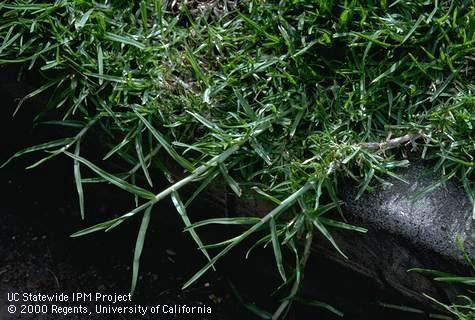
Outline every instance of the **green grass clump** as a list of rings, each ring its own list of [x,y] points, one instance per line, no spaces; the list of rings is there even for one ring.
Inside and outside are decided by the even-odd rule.
[[[338,183],[343,177],[355,180],[360,186],[358,197],[374,183],[383,181],[388,175],[399,178],[392,169],[410,165],[408,157],[431,160],[441,180],[427,191],[452,178],[460,178],[471,201],[475,203],[474,181],[475,127],[474,69],[475,15],[474,1],[281,1],[202,1],[170,3],[156,0],[102,2],[59,0],[55,1],[9,1],[0,3],[0,65],[18,64],[23,72],[32,71],[42,74],[44,81],[27,98],[48,92],[51,100],[40,110],[42,119],[53,119],[57,124],[77,129],[77,134],[24,150],[13,157],[34,151],[46,151],[46,157],[32,167],[62,153],[72,158],[81,211],[84,219],[84,184],[92,182],[107,182],[132,193],[137,203],[127,214],[77,232],[75,236],[116,227],[134,216],[143,215],[134,258],[134,290],[142,247],[153,204],[170,196],[191,235],[209,262],[186,283],[187,288],[215,264],[218,259],[251,235],[260,234],[259,245],[269,243],[274,250],[277,269],[290,293],[274,314],[274,319],[282,316],[298,295],[314,232],[319,232],[342,254],[330,233],[330,228],[364,230],[324,216],[329,211],[340,210]],[[198,193],[221,177],[236,196],[261,198],[275,203],[275,209],[262,217],[217,217],[194,225],[185,209]],[[197,233],[197,226],[216,224],[243,224],[248,229],[236,237],[217,244],[204,245]],[[80,149],[84,141],[97,138],[111,150],[102,156],[104,161],[89,162]],[[154,189],[153,173],[163,173],[171,185],[160,191]],[[193,184],[197,191],[185,202],[181,199],[180,188]],[[295,254],[294,264],[283,259],[283,248]],[[105,170],[111,160],[123,169],[112,173]],[[83,178],[86,167],[98,177]]]

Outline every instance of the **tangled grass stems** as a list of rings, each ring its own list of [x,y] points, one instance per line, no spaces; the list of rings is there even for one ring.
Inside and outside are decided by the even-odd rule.
[[[152,205],[170,196],[187,230],[209,262],[184,285],[189,286],[215,264],[217,260],[253,233],[262,236],[252,248],[270,243],[275,256],[276,268],[290,294],[274,312],[274,318],[283,317],[293,301],[305,301],[298,296],[302,281],[308,242],[314,232],[318,232],[343,255],[331,234],[331,228],[366,231],[328,217],[335,211],[342,211],[337,188],[343,179],[354,180],[359,186],[358,198],[388,176],[400,179],[393,169],[410,165],[409,159],[423,159],[431,163],[440,180],[423,191],[428,192],[451,179],[460,179],[475,209],[474,166],[475,87],[473,82],[475,30],[474,1],[383,1],[367,3],[360,1],[241,1],[231,6],[215,1],[170,4],[160,0],[88,2],[69,0],[46,1],[16,0],[0,3],[0,65],[19,65],[21,73],[38,73],[44,79],[35,90],[22,99],[15,112],[21,112],[25,101],[39,95],[48,96],[49,100],[38,112],[38,120],[69,127],[79,133],[20,151],[12,159],[30,152],[45,151],[47,156],[30,167],[34,167],[55,156],[64,154],[72,158],[81,214],[85,219],[84,201],[88,183],[110,183],[133,194],[134,208],[124,215],[77,232],[74,237],[102,230],[108,231],[140,213],[144,219],[137,238],[132,284],[135,290],[139,262]],[[185,209],[203,190],[220,179],[238,197],[258,198],[275,203],[275,209],[261,217],[216,217],[197,224]],[[241,224],[246,230],[233,238],[214,244],[204,244],[196,229],[211,224]],[[102,161],[91,162],[82,156],[84,149],[94,137],[107,148]],[[152,178],[161,172],[171,185],[159,192]],[[196,191],[183,203],[179,190],[193,184]],[[295,266],[284,260],[284,249],[295,254]],[[207,250],[220,249],[214,256]],[[96,175],[85,176],[86,169]],[[325,307],[323,302],[310,303]]]

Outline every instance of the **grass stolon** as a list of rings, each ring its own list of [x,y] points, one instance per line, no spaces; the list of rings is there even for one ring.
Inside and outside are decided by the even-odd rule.
[[[31,72],[42,74],[44,80],[37,89],[22,99],[15,112],[20,112],[24,100],[43,94],[51,98],[39,111],[38,121],[79,130],[75,136],[62,138],[18,152],[13,158],[30,152],[43,151],[48,154],[32,168],[61,153],[74,159],[74,172],[82,217],[87,218],[84,206],[88,183],[109,183],[132,193],[135,207],[124,215],[78,232],[74,236],[102,230],[110,230],[138,214],[143,214],[134,260],[132,292],[136,284],[140,255],[153,205],[170,195],[188,231],[209,262],[184,285],[189,287],[221,257],[249,236],[258,234],[262,237],[256,245],[272,244],[277,268],[290,295],[283,299],[273,318],[285,316],[293,300],[321,306],[325,304],[298,297],[314,232],[319,232],[339,251],[329,228],[365,231],[325,216],[340,210],[337,185],[344,179],[354,179],[360,186],[358,197],[389,175],[398,178],[393,169],[410,165],[409,157],[431,161],[435,172],[442,178],[425,193],[450,179],[460,179],[471,201],[475,204],[474,169],[474,132],[475,120],[474,75],[475,11],[473,1],[381,1],[365,3],[358,1],[243,1],[236,3],[206,1],[172,6],[165,1],[97,2],[62,0],[41,2],[17,1],[0,2],[0,65],[18,64],[22,73]],[[264,199],[276,203],[276,208],[263,217],[218,217],[199,223],[189,216],[186,207],[211,183],[220,177],[237,196]],[[242,234],[217,244],[207,245],[199,237],[196,229],[210,224],[241,224],[247,228]],[[108,150],[101,161],[94,163],[81,156],[92,132]],[[152,177],[162,172],[171,184],[160,192]],[[194,184],[196,192],[184,203],[180,197],[180,188]],[[296,255],[294,267],[284,257],[284,250]],[[95,173],[95,177],[86,177],[86,168]],[[208,252],[213,248],[221,248],[215,255]]]

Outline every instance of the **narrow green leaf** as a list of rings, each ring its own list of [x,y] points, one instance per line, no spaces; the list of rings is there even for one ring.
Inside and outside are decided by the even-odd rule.
[[[439,180],[437,180],[433,183],[432,183],[428,186],[422,190],[415,193],[410,196],[411,201],[415,201],[428,194],[432,192],[444,184],[452,178],[454,177],[457,172],[456,173],[456,169],[447,175],[442,176]]]
[[[246,253],[245,258],[248,259],[252,251],[256,248],[262,245],[264,247],[266,247],[269,242],[271,242],[271,235],[269,234],[267,235],[262,237],[257,241],[248,249]]]
[[[195,113],[188,111],[186,112],[191,115],[208,128],[215,132],[222,134],[225,134],[225,132],[214,123],[210,121],[204,117],[196,113]]]
[[[70,237],[78,237],[86,235],[95,232],[107,229],[123,220],[120,216],[119,218],[112,219],[86,228],[78,231],[72,234]]]
[[[174,204],[183,222],[184,222],[185,228],[189,228],[192,225],[187,213],[187,211],[178,193],[179,192],[173,191],[171,194],[172,201]],[[204,245],[202,241],[196,232],[193,228],[188,229],[188,230],[193,239],[204,255],[208,260],[209,261],[211,261],[211,258],[207,251],[204,247]]]
[[[143,249],[144,244],[146,235],[149,225],[151,212],[153,205],[145,210],[140,227],[136,242],[134,254],[133,264],[132,279],[130,292],[132,296],[135,291],[137,283],[140,264],[140,260]]]
[[[470,277],[457,276],[453,277],[438,277],[434,278],[435,281],[451,283],[459,283],[467,285],[475,285],[475,277]]]
[[[405,43],[411,36],[419,26],[420,24],[423,20],[424,16],[422,15],[420,15],[418,19],[414,24],[410,31],[408,32],[404,38],[401,43],[401,45]]]
[[[133,140],[135,136],[138,132],[138,130],[134,129],[132,131],[131,129],[128,133],[120,143],[115,146],[104,156],[102,160],[106,160],[109,158],[125,146]]]
[[[320,219],[315,219],[314,218],[313,223],[315,226],[320,232],[332,245],[344,258],[348,259],[348,258],[341,250],[336,243],[334,239],[330,233],[326,228],[319,220]]]
[[[355,200],[357,200],[361,197],[368,187],[368,186],[372,179],[375,171],[373,167],[371,167],[369,171],[366,173],[365,178],[362,183],[361,187],[360,187],[358,192],[355,198]]]
[[[123,36],[125,35],[118,35],[110,32],[106,32],[105,36],[105,39],[118,43],[130,45],[138,48],[142,50],[143,50],[147,47],[142,43],[141,43],[134,39],[129,35]]]
[[[226,167],[221,163],[219,164],[219,168],[225,181],[227,184],[239,198],[242,194],[242,191],[239,185],[229,174]]]
[[[202,81],[205,85],[207,87],[209,87],[209,82],[201,68],[198,63],[194,54],[191,50],[187,49],[186,48],[185,57],[186,59],[190,64],[197,78]]]
[[[359,152],[361,148],[362,147],[356,147],[352,153],[346,157],[345,158],[342,162],[344,164],[346,164],[354,158]]]
[[[285,284],[286,281],[287,283],[287,278],[285,273],[285,269],[283,263],[282,254],[280,245],[277,233],[276,224],[274,218],[271,218],[269,222],[270,226],[271,236],[274,254],[276,261],[277,266],[279,273],[282,278]]]
[[[139,161],[140,166],[141,166],[147,181],[151,187],[153,187],[153,183],[149,173],[145,158],[143,154],[142,145],[142,139],[141,134],[138,134],[135,139],[135,145],[136,151]]]
[[[84,13],[80,20],[75,23],[75,28],[78,30],[84,27],[88,20],[91,14],[92,14],[94,10],[92,7],[91,9]]]
[[[272,165],[272,161],[266,150],[264,148],[256,139],[251,139],[251,141],[250,143],[254,150],[268,165]]]
[[[154,199],[156,195],[151,192],[131,184],[119,178],[118,177],[107,172],[94,165],[94,164],[83,158],[75,155],[64,150],[64,153],[75,160],[80,162],[105,179],[110,183],[124,190],[137,195],[140,197],[147,199]]]
[[[194,166],[187,160],[178,154],[176,151],[168,142],[157,129],[154,128],[137,110],[133,109],[138,118],[142,121],[152,134],[172,158],[186,169],[191,172],[195,170]]]
[[[222,241],[215,243],[208,244],[201,247],[198,249],[211,249],[221,247],[229,244],[236,241],[239,241],[240,237],[240,235],[237,236],[223,241]]]
[[[99,44],[97,51],[98,72],[99,76],[99,84],[102,85],[103,83],[104,77],[103,79],[104,73],[104,61],[102,48]]]
[[[330,305],[326,303],[316,300],[312,299],[296,298],[296,301],[303,304],[316,307],[325,309],[340,317],[342,317],[344,316],[343,312],[342,312]]]
[[[334,34],[332,37],[337,38],[341,36],[353,35],[364,39],[370,41],[370,42],[381,46],[385,48],[390,48],[392,45],[388,43],[379,40],[377,37],[380,33],[380,31],[376,31],[373,35],[369,35],[359,32],[355,32],[339,34]]]
[[[76,128],[83,128],[85,125],[85,123],[81,121],[69,120],[62,120],[56,121],[52,120],[50,121],[44,121],[40,122],[41,124],[48,125],[54,125],[67,127]]]
[[[274,35],[269,34],[269,33],[264,30],[263,26],[257,23],[248,17],[243,14],[239,13],[239,16],[250,26],[261,35],[263,36],[272,42],[276,43],[280,43],[280,38]]]
[[[420,314],[424,314],[426,313],[422,310],[411,307],[406,306],[402,305],[397,305],[385,303],[378,303],[382,306],[386,308],[388,308],[405,312],[408,312]]]
[[[84,196],[81,177],[80,164],[78,160],[74,160],[74,174],[76,187],[78,195],[81,217],[83,221],[85,218],[84,200]],[[80,154],[80,140],[76,143],[75,154],[78,158]]]
[[[208,219],[197,222],[186,228],[184,229],[186,230],[193,229],[204,226],[212,224],[233,225],[253,225],[261,221],[261,219],[260,218],[252,217],[234,217],[230,218],[216,218]]]
[[[220,170],[214,169],[209,170],[211,171],[196,189],[191,196],[190,196],[185,204],[185,207],[188,207],[197,196],[218,176]]]
[[[12,36],[11,38],[9,37],[11,33],[10,34],[10,30],[13,30],[13,26],[9,31],[9,33],[5,38],[1,46],[0,47],[0,55],[4,49],[8,48],[8,46],[9,46],[23,34],[19,33],[18,33]]]
[[[416,272],[418,273],[430,275],[436,277],[456,277],[456,275],[431,269],[417,268],[412,268],[407,271],[409,272]]]
[[[451,73],[438,89],[436,90],[430,100],[432,102],[438,98],[438,97],[447,87],[453,80],[458,74],[460,70],[456,70],[458,71]]]
[[[253,120],[256,118],[255,112],[251,108],[246,100],[239,91],[235,89],[234,92],[237,98],[238,98],[239,106],[241,106],[243,108],[246,115]]]
[[[26,148],[16,153],[0,166],[0,168],[2,168],[12,161],[14,159],[26,154],[31,153],[36,151],[40,151],[53,148],[59,147],[70,144],[70,143],[74,141],[74,138],[64,138],[62,139],[54,140],[46,143]]]
[[[273,196],[265,192],[258,187],[256,186],[255,186],[251,188],[253,190],[264,197],[264,198],[273,202],[278,205],[282,204],[281,203],[281,201]]]
[[[401,60],[391,65],[391,67],[374,79],[372,80],[370,84],[371,84],[375,83],[379,81],[390,74],[396,71],[397,68],[403,63],[404,59],[401,59]]]
[[[28,94],[20,100],[16,108],[13,113],[13,116],[15,116],[21,107],[24,102],[29,99],[40,94],[50,88],[61,83],[62,79],[55,79],[50,81],[44,85],[35,90]]]
[[[294,136],[298,126],[306,110],[307,109],[300,109],[295,117],[291,127],[289,135],[291,139]]]
[[[342,222],[322,217],[317,218],[319,219],[319,220],[322,224],[338,228],[365,233],[369,230],[365,228],[355,226]]]
[[[143,27],[146,32],[148,28],[148,17],[147,6],[147,2],[145,1],[141,1],[140,4],[140,10],[142,22]]]

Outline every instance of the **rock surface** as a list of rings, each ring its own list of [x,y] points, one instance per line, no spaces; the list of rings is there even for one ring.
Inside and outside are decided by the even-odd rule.
[[[450,181],[421,196],[416,196],[439,180],[430,174],[430,166],[420,163],[414,163],[410,166],[398,172],[408,183],[393,179],[389,180],[390,185],[378,185],[372,193],[368,193],[358,200],[354,200],[356,195],[356,188],[347,185],[344,190],[347,218],[353,223],[365,226],[369,230],[366,236],[356,237],[348,233],[338,233],[339,241],[349,254],[351,261],[345,261],[336,257],[340,261],[378,281],[382,285],[388,285],[409,296],[419,299],[423,299],[419,294],[426,293],[441,298],[453,298],[457,292],[457,288],[432,281],[426,276],[416,273],[407,273],[408,269],[418,267],[462,274],[467,272],[462,252],[457,246],[457,237],[459,237],[471,251],[471,235],[475,231],[470,202],[462,188],[454,182]]]
[[[471,251],[471,235],[475,231],[470,202],[462,188],[454,182],[450,181],[419,197],[414,196],[439,180],[430,174],[430,165],[421,163],[413,163],[407,168],[401,169],[397,173],[409,183],[390,178],[385,185],[376,186],[372,192],[364,194],[359,200],[355,200],[358,189],[350,183],[341,187],[340,194],[345,204],[343,217],[338,217],[349,223],[367,228],[368,232],[364,234],[350,232],[346,230],[330,230],[338,245],[350,259],[346,259],[335,251],[324,238],[320,238],[316,245],[315,251],[355,271],[368,277],[368,281],[376,281],[381,288],[394,289],[411,298],[423,303],[430,302],[420,294],[425,293],[442,300],[454,298],[460,291],[456,286],[437,283],[429,276],[407,271],[412,268],[434,269],[457,274],[467,274],[468,268],[456,241],[458,236]],[[268,203],[256,200],[227,199],[226,207],[230,206],[240,214],[250,214],[255,213],[263,215],[271,210],[273,206]]]
[[[430,250],[439,255],[463,263],[464,261],[462,253],[456,244],[457,236],[469,245],[474,226],[471,214],[471,205],[463,189],[451,181],[422,196],[417,197],[418,193],[429,187],[439,180],[428,173],[429,167],[419,163],[400,171],[400,176],[407,180],[408,184],[394,179],[390,180],[391,185],[387,186],[380,185],[374,192],[368,194],[358,201],[353,200],[356,194],[354,189],[347,190],[345,202],[348,211],[377,230],[384,230],[408,240],[413,244],[425,249]]]

